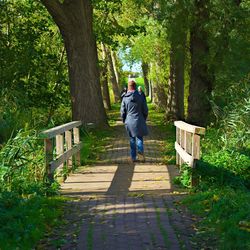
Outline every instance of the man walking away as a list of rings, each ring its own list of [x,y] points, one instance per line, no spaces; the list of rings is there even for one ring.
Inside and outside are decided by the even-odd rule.
[[[127,88],[125,85],[124,87],[120,94],[121,100],[121,102],[123,98],[127,92]]]
[[[147,136],[148,132],[146,121],[148,114],[148,109],[146,101],[138,92],[136,89],[136,84],[134,80],[129,80],[128,85],[128,92],[124,95],[121,106],[121,116],[126,129],[130,138],[131,159],[134,163],[136,160],[136,153],[138,149],[138,155],[141,160],[145,162],[144,151],[143,140],[143,136]]]
[[[141,86],[138,87],[138,92],[145,100],[146,102],[146,97]]]

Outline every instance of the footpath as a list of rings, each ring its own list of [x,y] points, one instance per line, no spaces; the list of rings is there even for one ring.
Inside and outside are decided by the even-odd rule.
[[[198,249],[192,243],[191,238],[194,233],[193,223],[195,219],[178,203],[186,193],[177,190],[173,184],[173,178],[177,175],[178,171],[174,165],[164,165],[163,148],[165,136],[155,125],[149,123],[150,136],[145,137],[145,162],[130,163],[129,158],[129,142],[123,125],[118,121],[114,127],[114,136],[106,146],[105,150],[99,157],[99,161],[93,166],[79,168],[76,172],[71,174],[61,186],[61,193],[65,196],[75,198],[68,201],[66,207],[67,212],[64,219],[63,240],[58,238],[58,244],[50,247],[46,249],[71,249],[142,250],[169,249],[173,250],[182,249]]]

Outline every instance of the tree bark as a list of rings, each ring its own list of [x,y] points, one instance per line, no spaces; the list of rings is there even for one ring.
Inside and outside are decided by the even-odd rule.
[[[183,44],[179,43],[178,44],[173,45],[172,44],[172,48],[170,52],[170,74],[169,81],[168,98],[168,102],[167,117],[172,119],[175,120],[184,120],[184,68],[185,48]],[[176,46],[176,45],[178,46],[178,50]],[[184,39],[184,43],[185,45],[185,41]]]
[[[184,120],[184,88],[185,82],[184,78],[185,66],[185,49],[187,37],[187,30],[188,28],[186,23],[188,22],[187,17],[186,9],[185,8],[185,4],[183,0],[177,0],[174,4],[174,17],[170,21],[170,25],[171,29],[169,31],[169,38],[171,47],[170,52],[170,71],[168,95],[168,109],[166,114],[167,118],[170,118],[174,120]],[[175,31],[178,30],[178,33]]]
[[[103,101],[105,109],[106,109],[110,110],[111,108],[110,96],[109,92],[108,83],[108,74],[107,63],[106,52],[106,48],[104,44],[102,43],[101,42],[102,52],[102,58],[103,64],[101,68],[101,81],[102,91]]]
[[[97,53],[96,44],[93,34],[92,21],[93,12],[90,0],[64,0],[62,4],[59,0],[41,0],[55,21],[59,28],[63,38],[67,54],[69,74],[71,99],[72,103],[72,116],[73,120],[81,120],[84,124],[89,123],[93,123],[97,125],[107,125],[107,120],[105,111],[102,100],[100,83],[99,78]]]
[[[148,96],[149,96],[149,84],[148,75],[149,67],[147,63],[143,62],[142,63],[142,69],[144,81],[145,91],[145,95]]]
[[[193,26],[191,30],[190,39],[191,67],[191,76],[189,89],[188,106],[188,122],[197,125],[204,126],[208,125],[211,108],[210,104],[209,99],[211,95],[212,87],[211,79],[209,75],[208,66],[208,62],[206,59],[209,52],[208,39],[208,35],[204,28],[204,26],[208,19],[208,13],[207,6],[208,2],[204,0],[195,0],[196,9],[196,13],[195,20]]]
[[[174,52],[170,51],[170,71],[168,85],[167,102],[166,119],[169,120],[174,120],[176,119],[175,115],[176,111],[176,100],[175,95],[176,97],[175,90],[176,92],[175,79],[175,68],[174,70],[175,65],[173,59],[173,53]]]
[[[120,93],[118,85],[116,78],[115,72],[112,59],[111,55],[111,51],[107,48],[107,54],[108,62],[110,77],[110,82],[111,82],[114,95],[114,99],[115,103],[119,102],[120,100]]]
[[[161,110],[166,110],[167,108],[167,97],[165,89],[166,84],[163,82],[161,82],[161,80],[158,76],[160,71],[160,67],[157,63],[155,64],[156,70],[156,80],[157,81],[153,82],[153,103]]]
[[[111,56],[113,64],[113,66],[115,74],[118,87],[119,89],[120,83],[120,78],[121,80],[120,74],[120,70],[118,64],[118,60],[116,52],[115,53],[112,49],[111,52]]]

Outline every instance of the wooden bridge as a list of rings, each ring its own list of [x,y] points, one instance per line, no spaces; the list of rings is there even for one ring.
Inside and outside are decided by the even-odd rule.
[[[168,137],[155,126],[149,122],[150,135],[145,138],[145,151],[146,161],[133,163],[129,162],[129,142],[123,125],[119,121],[114,128],[114,133],[113,137],[100,156],[100,160],[93,166],[78,167],[61,185],[61,194],[77,198],[80,204],[79,211],[86,211],[79,226],[80,230],[76,241],[69,237],[64,249],[156,249],[182,249],[185,245],[186,249],[196,249],[190,242],[189,238],[194,232],[192,226],[192,217],[185,212],[179,211],[175,205],[186,193],[174,187],[173,178],[178,175],[178,166],[185,162],[193,168],[199,156],[200,134],[204,134],[206,129],[175,121],[177,139],[175,144],[177,165],[164,165],[164,141]],[[46,166],[50,180],[53,180],[53,171],[58,167],[66,166],[71,169],[72,164],[80,165],[80,156],[79,151],[84,142],[80,142],[79,131],[80,122],[73,122],[43,132],[45,143]]]

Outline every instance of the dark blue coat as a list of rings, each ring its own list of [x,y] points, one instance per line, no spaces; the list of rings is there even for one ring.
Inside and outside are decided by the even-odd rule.
[[[148,130],[147,128],[146,121],[148,114],[148,109],[147,104],[144,98],[137,92],[139,91],[136,91],[132,92],[128,92],[124,95],[121,106],[121,116],[122,118],[129,136],[134,137],[140,137],[144,136],[148,134]]]

